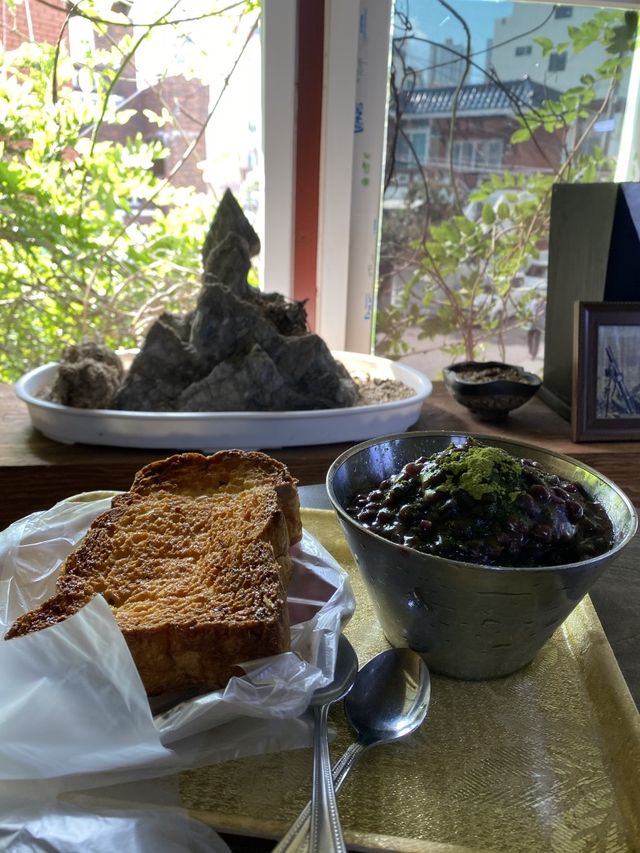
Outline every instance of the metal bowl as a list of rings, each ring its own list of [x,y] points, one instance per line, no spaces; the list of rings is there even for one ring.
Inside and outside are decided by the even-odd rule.
[[[408,462],[465,441],[471,433],[419,432],[396,434],[358,444],[337,457],[327,473],[327,491],[371,598],[385,635],[393,646],[408,646],[421,653],[429,667],[435,672],[463,679],[483,679],[508,675],[530,662],[559,625],[564,621],[612,560],[626,547],[637,530],[637,514],[631,501],[613,482],[575,459],[528,444],[490,436],[472,435],[484,444],[499,447],[517,458],[535,459],[551,472],[580,484],[606,509],[614,528],[614,546],[604,554],[576,563],[535,568],[496,567],[456,561],[429,555],[389,541],[366,529],[344,511],[355,492],[371,487],[399,471]]]

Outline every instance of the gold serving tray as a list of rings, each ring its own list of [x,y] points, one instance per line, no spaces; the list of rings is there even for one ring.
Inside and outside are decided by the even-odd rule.
[[[509,678],[467,683],[433,675],[431,708],[426,723],[408,739],[370,750],[346,782],[338,801],[347,844],[353,849],[407,851],[418,853],[546,853],[623,853],[640,850],[640,719],[589,598],[585,598],[529,666]],[[279,838],[309,798],[311,779],[311,748],[247,758],[183,773],[180,782],[182,803],[197,817],[224,832]],[[357,651],[361,665],[387,645],[369,599],[332,511],[303,509],[303,523],[349,572],[357,601],[356,612],[345,632]],[[352,739],[340,705],[329,715],[338,732],[330,750],[335,761]]]

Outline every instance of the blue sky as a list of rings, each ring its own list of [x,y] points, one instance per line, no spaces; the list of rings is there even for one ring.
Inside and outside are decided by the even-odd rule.
[[[430,40],[443,42],[449,37],[455,43],[464,44],[466,37],[461,24],[451,13],[436,0],[397,0],[396,8],[410,17],[416,30]],[[469,26],[472,37],[473,52],[485,50],[489,39],[493,36],[493,24],[495,19],[510,16],[513,9],[513,3],[502,0],[448,0],[449,4],[463,17]],[[476,58],[480,65],[484,65],[484,53]],[[423,45],[420,49],[426,52],[427,48]]]

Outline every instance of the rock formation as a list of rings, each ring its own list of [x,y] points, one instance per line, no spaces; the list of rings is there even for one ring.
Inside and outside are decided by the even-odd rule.
[[[56,380],[49,396],[51,401],[78,408],[96,409],[109,408],[121,384],[124,372],[122,363],[116,354],[107,347],[95,342],[85,342],[65,348],[61,357]]]
[[[114,408],[128,410],[163,411],[277,411],[334,408],[354,405],[359,397],[356,385],[344,367],[333,358],[327,346],[319,336],[308,331],[304,303],[287,300],[278,293],[264,294],[247,282],[252,257],[260,250],[260,241],[232,194],[227,190],[219,206],[206,238],[203,250],[203,284],[194,311],[182,316],[165,313],[152,325],[115,399]]]

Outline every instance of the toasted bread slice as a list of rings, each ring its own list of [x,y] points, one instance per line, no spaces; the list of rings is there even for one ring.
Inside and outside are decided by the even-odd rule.
[[[210,456],[193,453],[178,454],[149,464],[136,473],[130,492],[137,494],[149,494],[159,490],[194,496],[201,494],[232,494],[258,486],[271,486],[276,492],[279,504],[284,514],[289,532],[289,541],[292,546],[301,539],[302,531],[298,493],[296,487],[298,482],[292,478],[285,465],[263,453],[234,450],[222,450]]]
[[[69,617],[98,593],[110,604],[149,695],[201,684],[211,688],[223,687],[242,661],[276,654],[289,649],[289,629],[285,590],[290,576],[289,529],[276,486],[285,494],[293,531],[299,529],[298,499],[287,491],[296,487],[283,465],[272,468],[263,454],[226,451],[210,457],[187,453],[147,466],[136,477],[130,491],[113,499],[112,508],[96,518],[83,540],[68,557],[58,578],[56,594],[41,606],[17,619],[5,639],[39,630]],[[234,466],[249,475],[244,481]],[[250,467],[245,456],[252,456]]]

